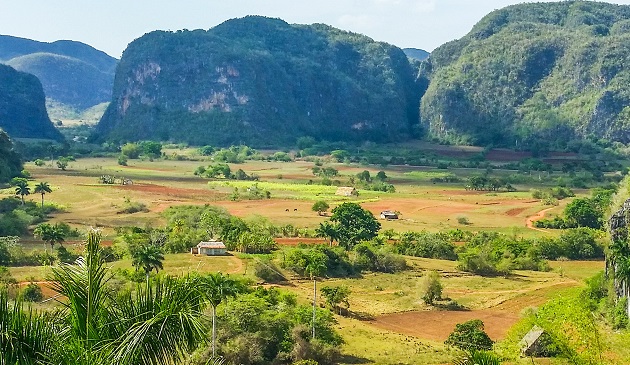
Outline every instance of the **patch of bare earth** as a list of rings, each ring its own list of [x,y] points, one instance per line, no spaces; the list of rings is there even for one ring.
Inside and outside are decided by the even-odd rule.
[[[389,314],[376,317],[372,324],[378,328],[439,342],[445,341],[450,333],[454,330],[456,324],[477,318],[484,322],[485,330],[494,341],[504,339],[508,331],[520,318],[520,313],[526,308],[542,305],[548,300],[550,292],[556,290],[577,285],[576,281],[566,281],[542,286],[530,291],[523,290],[521,294],[497,304],[491,308],[476,310],[465,311],[429,310]]]

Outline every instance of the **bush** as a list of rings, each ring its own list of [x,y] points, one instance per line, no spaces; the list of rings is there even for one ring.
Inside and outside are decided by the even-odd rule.
[[[425,277],[423,292],[423,300],[426,304],[433,305],[435,301],[441,299],[443,287],[441,283],[439,274],[435,271],[430,271]]]
[[[274,263],[269,260],[254,259],[254,272],[255,276],[263,280],[268,283],[276,283],[286,281],[286,278],[280,273],[279,268],[276,267]]]
[[[117,163],[122,166],[127,166],[128,164],[128,159],[126,155],[122,154],[118,157]]]
[[[141,202],[128,202],[125,207],[118,211],[119,214],[131,214],[139,212],[148,212],[149,210],[145,204]]]
[[[494,342],[492,341],[484,330],[484,322],[478,319],[476,319],[461,323],[456,325],[455,329],[448,337],[444,344],[456,347],[466,351],[491,350]]]
[[[402,234],[399,242],[393,246],[397,253],[410,256],[449,260],[457,260],[457,255],[455,252],[455,245],[442,237],[444,235],[438,234],[432,234],[424,231],[422,232],[407,232]]]
[[[43,298],[43,294],[41,288],[36,284],[32,282],[31,282],[23,289],[21,293],[24,300],[30,302],[40,302]]]
[[[68,263],[73,263],[78,257],[78,255],[73,254],[68,251],[64,246],[59,246],[57,249],[57,257],[59,262]]]

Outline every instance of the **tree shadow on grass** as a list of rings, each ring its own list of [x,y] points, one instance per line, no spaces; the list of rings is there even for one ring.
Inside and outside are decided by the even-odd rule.
[[[365,358],[352,355],[341,355],[339,359],[339,363],[348,364],[367,364],[374,363],[372,360]]]
[[[348,315],[349,318],[356,319],[360,321],[373,321],[375,318],[375,316],[371,314],[362,312],[350,312]]]
[[[434,307],[440,310],[449,311],[470,311],[470,309],[464,306],[449,298],[442,298],[441,300],[433,303]]]

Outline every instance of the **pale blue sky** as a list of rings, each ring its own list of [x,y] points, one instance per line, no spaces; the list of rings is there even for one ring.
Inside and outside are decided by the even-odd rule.
[[[129,42],[153,30],[208,29],[228,19],[250,15],[262,15],[281,18],[288,22],[301,24],[324,23],[343,29],[364,34],[378,40],[404,47],[422,48],[429,51],[446,42],[464,36],[475,23],[492,10],[524,1],[512,0],[311,0],[307,1],[281,0],[123,0],[0,0],[0,34],[10,35],[44,41],[67,39],[84,42],[119,58]],[[612,1],[618,4],[630,4],[630,0]]]

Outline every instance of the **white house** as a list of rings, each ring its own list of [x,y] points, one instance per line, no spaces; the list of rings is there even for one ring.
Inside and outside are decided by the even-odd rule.
[[[210,241],[206,242],[202,241],[195,247],[191,248],[191,254],[196,254],[212,256],[227,255],[226,245],[222,242],[216,241]]]

